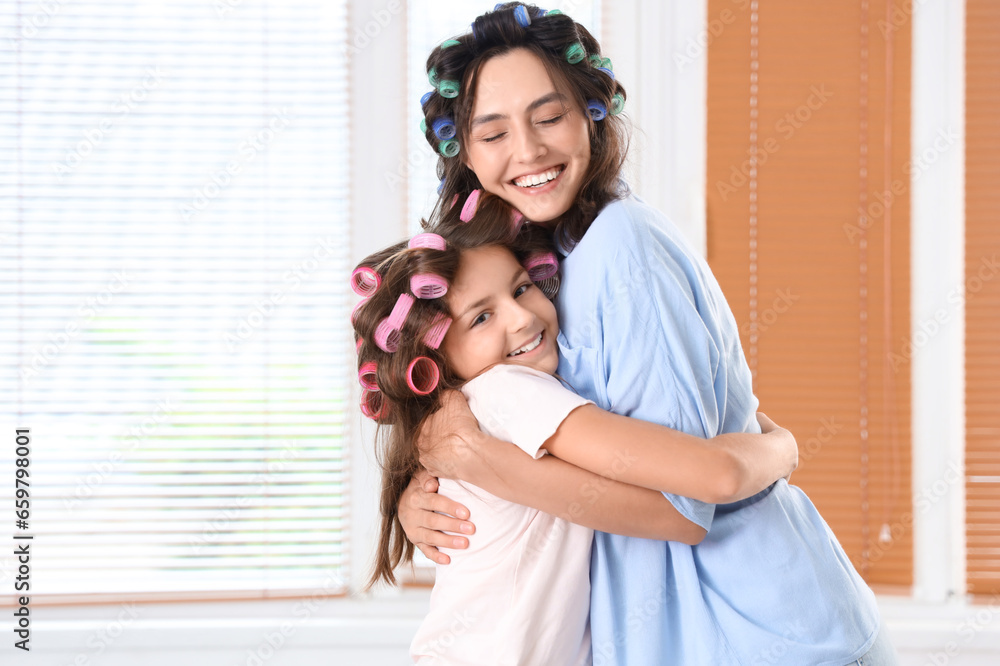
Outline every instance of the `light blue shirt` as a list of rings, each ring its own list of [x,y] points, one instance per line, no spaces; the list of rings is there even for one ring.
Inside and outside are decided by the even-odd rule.
[[[857,573],[823,519],[805,494],[781,480],[768,491],[735,505],[714,505],[663,493],[683,515],[709,531],[698,547],[595,532],[591,574],[591,622],[594,665],[647,666],[675,665],[706,666],[777,664],[842,666],[864,654],[877,635],[879,620],[874,595]],[[759,432],[749,370],[741,348],[735,319],[707,263],[689,247],[674,224],[637,198],[633,196],[609,204],[562,263],[562,285],[556,301],[561,324],[559,374],[581,395],[610,411],[666,425],[703,438],[727,432]]]

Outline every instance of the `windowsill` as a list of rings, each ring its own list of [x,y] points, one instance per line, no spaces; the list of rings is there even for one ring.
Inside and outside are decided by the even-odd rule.
[[[153,650],[179,648],[241,649],[259,643],[268,632],[278,631],[294,638],[298,647],[407,647],[426,611],[430,592],[428,588],[410,588],[386,592],[378,598],[367,599],[337,598],[311,603],[307,598],[265,601],[134,604],[130,610],[119,603],[88,606],[44,607],[32,611],[33,648],[45,651],[81,645],[98,632],[120,633],[114,648]],[[993,621],[1000,610],[1000,599],[990,604],[970,604],[962,600],[940,604],[915,601],[907,597],[879,595],[879,604],[886,627],[897,645],[909,651],[939,650],[950,641],[976,651],[1000,651],[1000,622]],[[123,632],[113,627],[121,621]]]

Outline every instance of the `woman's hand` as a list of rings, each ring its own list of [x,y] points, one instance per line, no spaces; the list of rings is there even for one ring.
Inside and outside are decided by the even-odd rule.
[[[470,515],[469,509],[437,493],[439,481],[424,470],[420,470],[412,479],[400,499],[398,510],[399,520],[408,539],[429,559],[440,564],[449,564],[450,558],[445,554],[440,552],[439,548],[463,549],[468,547],[468,539],[453,534],[475,534],[475,526],[466,520]]]
[[[787,473],[782,475],[787,482],[798,465],[798,447],[794,436],[787,430],[780,427],[772,421],[762,412],[757,412],[756,416],[763,434],[769,434],[776,438],[781,451],[783,452],[785,463],[787,467]]]
[[[450,390],[443,393],[441,399],[441,407],[424,420],[417,437],[417,445],[420,452],[420,462],[432,476],[451,479],[470,481],[470,469],[478,457],[475,446],[484,436],[475,417],[472,413],[465,398],[459,391]]]

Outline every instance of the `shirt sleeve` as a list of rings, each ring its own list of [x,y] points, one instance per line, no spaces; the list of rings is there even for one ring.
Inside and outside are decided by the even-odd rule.
[[[498,439],[511,442],[536,459],[548,453],[540,447],[551,437],[569,414],[578,407],[592,402],[567,389],[553,376],[524,366],[514,365],[498,365],[465,384],[462,389],[483,432]]]
[[[686,259],[680,247],[656,227],[633,220],[623,220],[613,232],[602,239],[603,251],[592,256],[591,269],[600,275],[602,302],[596,307],[602,318],[602,362],[610,407],[613,412],[662,424],[680,431],[702,437],[717,435],[719,425],[717,396],[713,386],[719,369],[719,350],[714,334],[715,316],[703,307],[704,291],[700,275]],[[665,492],[665,496],[685,518],[708,531],[714,517],[715,505]]]

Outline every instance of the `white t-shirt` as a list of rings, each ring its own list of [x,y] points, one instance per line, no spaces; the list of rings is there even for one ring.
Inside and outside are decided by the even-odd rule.
[[[503,500],[469,484],[441,479],[439,492],[469,508],[476,530],[466,550],[446,549],[452,563],[436,567],[436,581],[431,595],[429,612],[411,644],[411,655],[419,665],[478,666],[584,666],[592,663],[589,624],[590,590],[589,570],[593,531],[537,510]],[[483,431],[498,439],[512,442],[536,459],[547,453],[540,448],[574,409],[590,402],[562,386],[553,376],[519,365],[498,365],[465,384],[462,390]]]

